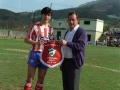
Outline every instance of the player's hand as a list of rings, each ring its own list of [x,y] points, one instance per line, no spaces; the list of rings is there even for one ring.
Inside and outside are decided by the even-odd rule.
[[[45,41],[43,37],[42,39],[39,40],[37,44],[42,45],[44,45],[46,43],[46,39]]]

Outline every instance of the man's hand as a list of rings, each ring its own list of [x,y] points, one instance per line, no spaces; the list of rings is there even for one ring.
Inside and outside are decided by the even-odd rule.
[[[62,46],[66,46],[67,42],[66,40],[62,39],[61,40],[57,40],[58,43]]]

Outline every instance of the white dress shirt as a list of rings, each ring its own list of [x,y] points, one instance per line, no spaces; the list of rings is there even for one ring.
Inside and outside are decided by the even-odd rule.
[[[66,41],[68,42],[72,42],[72,40],[77,29],[78,29],[79,25],[78,25],[74,27],[71,31],[69,30],[66,35],[65,38]],[[73,58],[72,49],[66,46],[63,46],[63,49],[64,53],[63,51],[64,55],[64,58]]]

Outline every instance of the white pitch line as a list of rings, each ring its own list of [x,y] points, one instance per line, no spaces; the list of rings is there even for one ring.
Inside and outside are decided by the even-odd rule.
[[[120,74],[120,71],[118,70],[113,69],[104,67],[92,65],[85,64],[85,66],[89,66],[93,67],[100,68],[108,70],[115,72],[119,72]]]
[[[23,55],[21,54],[12,54],[4,53],[0,53],[2,55]]]

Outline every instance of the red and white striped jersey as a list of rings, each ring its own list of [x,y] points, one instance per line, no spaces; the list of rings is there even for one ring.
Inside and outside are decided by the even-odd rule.
[[[42,26],[40,23],[41,22],[37,23],[36,23],[32,25],[26,37],[27,38],[30,40],[38,41],[39,39],[39,37],[45,37],[51,39],[53,38],[53,29],[50,25],[47,27]],[[44,46],[40,45],[35,44],[37,45],[32,45],[31,50],[36,51],[42,51],[42,47]]]

